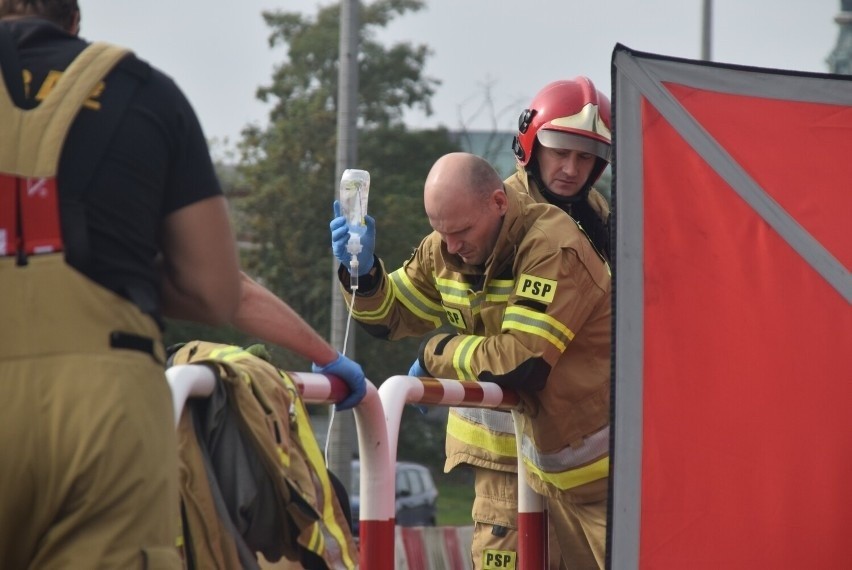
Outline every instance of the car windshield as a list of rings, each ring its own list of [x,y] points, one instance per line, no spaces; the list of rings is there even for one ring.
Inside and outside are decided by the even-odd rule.
[[[428,471],[421,471],[415,468],[411,467],[397,465],[395,483],[398,493],[403,490],[408,492],[408,494],[418,494],[433,490],[435,486]],[[360,489],[360,472],[359,463],[353,463],[351,475],[351,496],[358,496]]]

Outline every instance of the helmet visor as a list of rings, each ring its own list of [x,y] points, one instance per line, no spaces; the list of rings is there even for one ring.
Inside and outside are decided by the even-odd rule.
[[[569,150],[573,150],[593,154],[611,163],[611,145],[607,143],[584,136],[560,131],[542,129],[537,132],[537,139],[544,147]]]

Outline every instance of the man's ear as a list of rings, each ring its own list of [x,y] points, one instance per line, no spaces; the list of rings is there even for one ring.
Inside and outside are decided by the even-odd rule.
[[[493,191],[492,196],[492,201],[497,207],[499,211],[500,215],[505,215],[508,209],[508,198],[504,189],[500,188]]]
[[[79,35],[80,30],[81,18],[81,13],[78,7],[73,14],[70,28],[68,32],[75,36]]]

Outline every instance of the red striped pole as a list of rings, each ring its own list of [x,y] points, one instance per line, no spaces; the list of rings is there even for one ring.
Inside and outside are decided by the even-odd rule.
[[[402,409],[406,403],[448,406],[477,407],[511,410],[515,419],[516,433],[520,433],[516,408],[520,401],[516,392],[503,389],[496,384],[488,382],[464,382],[453,380],[404,376],[394,376],[383,382],[378,391],[384,408],[391,467],[394,473]],[[518,451],[518,474],[519,496],[518,529],[519,537],[518,570],[537,570],[546,569],[547,557],[547,515],[544,506],[544,499],[529,487],[526,481],[526,469],[519,446]],[[395,487],[385,490],[391,498],[395,498]]]
[[[512,410],[515,426],[518,462],[518,570],[546,570],[548,561],[547,520],[547,514],[544,498],[535,492],[527,483],[527,470],[523,458],[521,447],[522,422],[518,411]]]
[[[504,390],[496,384],[488,382],[464,382],[453,380],[430,378],[421,378],[399,375],[388,378],[378,390],[384,408],[390,452],[394,469],[397,452],[398,436],[403,407],[407,403],[416,403],[428,405],[478,407],[510,410],[516,407],[520,401],[518,395],[510,390]]]
[[[359,547],[359,566],[363,569],[394,568],[394,539],[395,495],[387,495],[387,489],[393,489],[395,484],[395,465],[391,463],[387,431],[382,405],[377,389],[371,382],[367,382],[367,395],[353,410],[357,429],[361,474],[360,478]],[[348,388],[343,381],[334,376],[309,373],[290,373],[298,385],[304,400],[314,403],[334,403],[340,401],[348,395]]]

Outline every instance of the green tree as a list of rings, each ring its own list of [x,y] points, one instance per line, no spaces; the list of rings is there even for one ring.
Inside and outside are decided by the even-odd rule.
[[[246,226],[238,229],[256,248],[242,251],[246,270],[289,303],[324,336],[330,330],[331,258],[328,227],[335,187],[336,120],[340,8],[338,4],[320,7],[315,17],[278,11],[263,13],[271,30],[270,47],[287,46],[287,59],[275,68],[270,85],[259,88],[257,97],[273,104],[268,127],[246,129],[242,142],[236,205]],[[430,100],[439,81],[422,75],[429,48],[402,43],[386,47],[375,40],[375,31],[388,25],[395,17],[424,7],[422,0],[382,0],[362,5],[360,16],[359,161],[354,167],[371,171],[370,213],[377,219],[378,253],[391,269],[400,264],[429,230],[422,206],[422,185],[431,163],[443,154],[457,149],[445,130],[409,132],[402,121],[404,110],[417,107],[431,113]],[[405,371],[416,356],[417,342],[391,344],[357,335],[357,357],[374,382]],[[305,369],[308,364],[293,355],[274,350],[276,361],[282,368]]]

